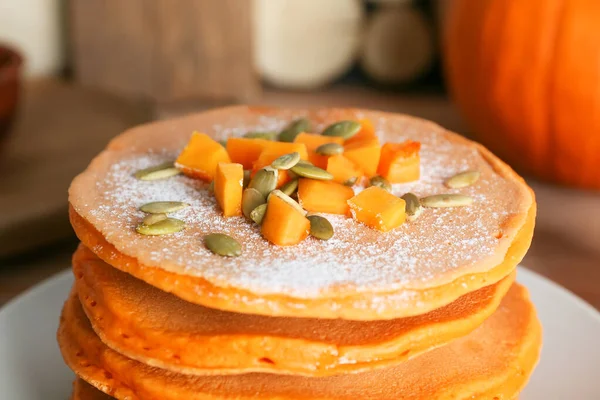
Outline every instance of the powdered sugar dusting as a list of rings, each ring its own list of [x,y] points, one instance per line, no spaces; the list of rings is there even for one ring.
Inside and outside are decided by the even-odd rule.
[[[334,227],[335,235],[329,242],[309,238],[297,246],[281,247],[272,245],[262,238],[258,227],[249,223],[242,217],[223,218],[206,184],[183,176],[149,182],[136,180],[132,174],[140,169],[174,159],[189,136],[191,129],[174,126],[169,128],[171,140],[167,141],[151,132],[146,135],[150,144],[163,143],[160,148],[153,147],[134,151],[116,151],[106,155],[104,166],[96,165],[97,172],[94,177],[84,175],[83,179],[94,179],[94,190],[71,197],[73,205],[79,213],[91,222],[123,253],[137,257],[143,264],[158,266],[171,271],[202,277],[218,287],[233,287],[259,294],[284,294],[301,298],[321,296],[343,287],[354,292],[387,292],[405,288],[427,287],[432,279],[444,276],[449,280],[458,273],[496,266],[501,261],[510,241],[497,238],[508,217],[521,213],[529,206],[523,202],[518,184],[498,176],[473,147],[452,142],[435,126],[399,117],[395,119],[375,119],[379,135],[384,141],[421,140],[422,177],[418,182],[394,185],[393,192],[398,196],[410,191],[420,196],[442,193],[464,193],[474,197],[474,203],[469,207],[449,209],[426,209],[416,221],[406,223],[391,232],[383,233],[371,229],[347,217],[332,215],[327,216]],[[187,202],[192,206],[170,215],[186,221],[187,229],[173,235],[149,237],[136,234],[135,227],[145,215],[137,209],[146,202],[172,200]],[[280,115],[276,118],[264,116],[256,118],[255,124],[240,124],[235,120],[201,128],[219,138],[242,134],[252,130],[278,130],[286,124],[290,117]],[[201,244],[204,234],[222,232],[237,238],[243,245],[243,256],[235,258],[224,258],[212,254]],[[456,173],[470,169],[481,170],[481,178],[473,187],[457,190],[448,189],[443,184],[444,180]]]

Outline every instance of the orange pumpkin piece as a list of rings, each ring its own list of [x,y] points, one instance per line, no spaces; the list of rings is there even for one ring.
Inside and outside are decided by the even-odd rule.
[[[356,135],[349,139],[344,143],[348,144],[358,142],[365,141],[369,139],[377,139],[377,138],[373,124],[370,120],[366,119],[361,119],[358,121],[361,125],[361,129]]]
[[[365,173],[356,166],[356,165],[343,155],[336,155],[328,158],[327,163],[326,170],[333,175],[333,181],[338,183],[343,184],[349,180],[355,178],[360,179]]]
[[[271,194],[268,201],[267,210],[262,221],[261,232],[264,238],[275,245],[284,246],[288,246],[298,244],[308,236],[310,228],[310,222],[302,212],[282,198],[275,194]]]
[[[274,151],[268,148],[262,151],[258,159],[254,162],[252,170],[251,177],[254,177],[257,171],[261,169],[270,165],[274,160],[283,155],[288,153],[286,152],[282,154],[278,151]],[[277,188],[290,181],[289,175],[286,170],[278,170],[278,179]]]
[[[301,206],[306,210],[312,212],[320,212],[334,214],[348,215],[349,211],[348,200],[354,196],[354,192],[352,188],[340,184],[335,182],[314,180],[310,179],[300,179],[298,189],[298,199]]]
[[[371,186],[347,201],[353,218],[357,221],[361,222],[370,227],[385,232],[389,231],[401,225],[406,220],[405,207],[405,201],[383,189],[375,186]]]
[[[223,212],[224,217],[237,216],[241,215],[241,208],[243,185],[243,178],[244,172],[242,164],[232,163],[219,163],[217,167],[214,183],[214,191],[217,202]]]
[[[264,139],[256,139],[236,137],[227,139],[227,152],[228,152],[232,162],[242,164],[244,169],[251,169],[254,163],[264,149],[272,142]]]
[[[178,157],[175,164],[184,174],[190,177],[210,181],[214,179],[218,164],[222,162],[227,163],[231,162],[228,153],[222,145],[207,135],[203,133],[194,132],[185,148]]]
[[[293,143],[285,142],[269,141],[265,149],[273,153],[277,153],[281,155],[297,152],[300,154],[300,158],[304,160],[308,160],[308,152],[305,144],[299,143]]]
[[[418,180],[420,176],[420,159],[419,152],[421,144],[418,142],[408,140],[402,143],[386,143],[382,148],[380,161],[377,172],[391,183],[403,183]]]
[[[303,133],[296,136],[294,143],[302,143],[306,146],[308,153],[308,160],[316,166],[323,169],[327,169],[327,163],[328,157],[317,154],[315,151],[321,145],[329,143],[337,143],[341,145],[344,143],[343,138],[339,137],[325,136],[318,134]]]
[[[361,169],[367,177],[371,177],[377,174],[377,170],[379,163],[381,151],[381,147],[377,137],[351,143],[344,145],[344,156],[354,163],[357,167]]]

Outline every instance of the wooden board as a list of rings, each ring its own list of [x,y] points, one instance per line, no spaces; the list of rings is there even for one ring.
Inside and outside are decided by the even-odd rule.
[[[69,235],[71,231],[67,217],[67,189],[73,177],[84,169],[92,158],[104,147],[111,138],[125,129],[149,119],[149,108],[108,95],[75,87],[56,81],[39,81],[25,85],[20,111],[5,151],[0,157],[0,257],[44,244]]]
[[[260,83],[253,66],[251,11],[251,2],[235,0],[105,0],[99,1],[69,0],[69,14],[71,26],[69,38],[72,50],[75,75],[79,83],[116,93],[140,97],[146,96],[158,101],[188,98],[223,98],[231,100],[247,99],[260,93]]]

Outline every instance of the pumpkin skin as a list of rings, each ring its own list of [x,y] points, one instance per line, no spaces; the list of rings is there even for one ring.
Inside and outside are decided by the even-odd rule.
[[[540,178],[583,188],[600,189],[600,0],[454,0],[448,10],[444,39],[444,58],[446,78],[455,101],[477,139],[517,169]]]

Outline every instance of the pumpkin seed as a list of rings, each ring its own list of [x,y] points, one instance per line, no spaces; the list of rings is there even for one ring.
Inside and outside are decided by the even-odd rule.
[[[289,196],[293,196],[291,195],[296,191],[298,187],[299,181],[298,179],[294,179],[290,181],[281,186],[280,189],[283,193]]]
[[[277,136],[277,132],[249,132],[244,135],[245,138],[258,139],[262,139],[266,140],[273,141],[275,140]]]
[[[141,224],[136,227],[136,231],[141,234],[150,236],[154,236],[172,234],[180,231],[185,229],[185,222],[178,219],[172,218],[167,218],[160,221],[154,223],[150,225]]]
[[[292,153],[286,154],[281,156],[276,159],[271,163],[271,167],[280,170],[287,170],[291,168],[297,164],[300,159],[300,155],[297,151]]]
[[[307,165],[311,166],[315,165],[311,162],[310,161],[301,159],[301,160],[298,161],[297,165]]]
[[[250,213],[250,219],[256,223],[256,224],[261,225],[267,209],[267,205],[266,203],[258,206]]]
[[[282,142],[293,142],[296,137],[299,133],[306,132],[310,132],[311,129],[311,125],[309,120],[305,118],[301,118],[293,121],[283,130],[278,134],[278,140]]]
[[[345,140],[349,139],[356,135],[361,129],[361,125],[358,121],[347,120],[345,121],[341,121],[330,125],[323,131],[322,135],[327,136],[341,137]]]
[[[251,171],[249,170],[244,170],[243,175],[243,188],[245,188],[248,186],[251,179]]]
[[[374,186],[379,187],[389,192],[393,191],[392,190],[392,187],[388,180],[380,176],[375,176],[371,178],[369,182],[370,186]]]
[[[300,206],[301,205],[289,196],[284,193],[280,190],[275,190],[273,191],[272,191],[269,197],[272,196],[276,196],[283,200],[294,208],[303,215],[305,215],[308,213]],[[267,205],[268,203],[268,199],[267,199]]]
[[[169,213],[177,211],[189,206],[189,204],[183,202],[173,201],[156,201],[158,202],[153,202],[142,205],[140,208],[141,211],[152,214],[158,214]]]
[[[174,166],[174,162],[170,161],[151,167],[147,168],[137,171],[134,175],[137,179],[145,181],[152,181],[157,180],[164,179],[181,174],[181,171]]]
[[[150,214],[146,216],[145,216],[143,220],[143,224],[146,225],[152,225],[168,218],[166,214]]]
[[[251,219],[251,213],[254,209],[260,205],[265,203],[266,199],[261,192],[253,188],[248,188],[244,190],[242,197],[242,209],[243,215],[249,219]]]
[[[470,205],[473,201],[472,197],[460,194],[439,194],[425,197],[420,200],[422,206],[432,208],[458,207]]]
[[[242,252],[241,246],[239,242],[233,238],[225,234],[219,233],[215,233],[204,236],[204,243],[207,249],[208,249],[215,254],[228,257],[233,257],[240,256]]]
[[[344,180],[343,185],[348,186],[350,187],[355,185],[357,183],[358,179],[358,177],[350,177],[352,178],[348,178],[345,182]]]
[[[302,177],[314,179],[319,180],[329,180],[333,179],[333,175],[326,171],[311,164],[299,163],[290,169],[294,172],[294,173]]]
[[[310,222],[310,234],[314,237],[323,240],[328,240],[333,236],[334,232],[333,226],[331,224],[327,219],[321,216],[317,215],[311,215],[307,217]]]
[[[214,193],[215,182],[214,180],[210,182],[208,186],[208,192],[210,193]]]
[[[224,147],[226,148],[227,146],[227,139],[225,139],[217,141]]]
[[[418,218],[418,217],[422,212],[422,207],[419,201],[419,198],[414,194],[409,192],[400,197],[404,199],[406,204],[405,207],[406,214],[409,221],[413,221]]]
[[[315,149],[317,154],[325,156],[332,156],[342,154],[344,151],[344,147],[341,145],[337,143],[327,143],[322,145],[321,145]]]
[[[271,191],[272,191],[276,188],[278,180],[278,172],[275,168],[265,167],[267,168],[260,169],[251,180],[247,188],[253,188],[257,190],[265,197],[267,197]]]
[[[472,185],[479,179],[480,175],[480,171],[466,171],[457,174],[450,178],[444,183],[450,188],[462,188],[467,187]]]

